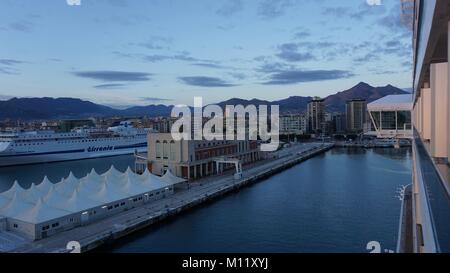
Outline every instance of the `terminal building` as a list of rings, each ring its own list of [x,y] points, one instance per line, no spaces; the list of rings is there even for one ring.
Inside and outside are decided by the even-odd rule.
[[[0,231],[12,232],[31,240],[37,240],[99,220],[127,210],[141,206],[147,203],[164,197],[173,194],[176,186],[182,184],[185,180],[177,177],[168,171],[163,177],[158,177],[146,171],[141,175],[136,174],[129,169],[124,174],[112,167],[109,171],[99,176],[93,169],[87,176],[79,179],[72,174],[55,185],[46,178],[38,185],[33,184],[29,189],[23,189],[16,181],[10,189],[0,194]]]
[[[215,141],[197,140],[188,140],[174,141],[170,133],[150,133],[148,136],[147,168],[155,175],[163,175],[168,170],[177,176],[189,180],[193,180],[219,173],[223,170],[217,168],[233,168],[233,163],[216,164],[219,162],[238,160],[240,164],[248,164],[262,159],[262,155],[259,149],[258,142],[249,140],[243,141],[237,141],[219,140]]]
[[[408,94],[403,95],[392,95],[386,96],[367,105],[367,109],[372,123],[373,130],[367,133],[367,135],[375,135],[379,138],[412,139],[412,123],[411,119],[413,106],[412,99],[412,95]]]

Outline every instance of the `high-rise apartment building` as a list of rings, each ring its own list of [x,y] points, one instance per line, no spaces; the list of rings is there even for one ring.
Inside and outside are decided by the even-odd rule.
[[[367,104],[366,100],[362,99],[353,99],[346,102],[346,121],[347,131],[350,132],[355,133],[359,133],[363,132],[365,121],[366,123],[367,117],[366,119],[367,108]]]
[[[324,100],[320,98],[316,97],[313,100],[308,103],[307,108],[308,127],[308,131],[312,133],[319,134],[323,132],[324,123],[325,121],[325,117]]]
[[[305,114],[289,114],[291,115],[286,115],[280,116],[279,125],[281,135],[282,134],[302,134],[306,132],[308,127],[307,124],[308,124],[307,119]]]

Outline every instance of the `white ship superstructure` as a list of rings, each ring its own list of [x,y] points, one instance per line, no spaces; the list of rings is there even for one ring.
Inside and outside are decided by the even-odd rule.
[[[79,129],[64,133],[59,133],[52,131],[41,131],[0,133],[0,166],[7,166],[29,164],[62,161],[84,159],[129,154],[136,152],[145,152],[147,147],[147,134],[151,129],[137,128],[133,127],[130,122],[124,121],[117,126],[111,127],[107,130],[91,129]]]

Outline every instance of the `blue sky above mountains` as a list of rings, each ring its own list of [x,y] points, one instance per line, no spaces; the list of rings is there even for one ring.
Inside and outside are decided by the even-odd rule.
[[[234,97],[274,100],[294,95],[305,96],[324,96],[350,87],[361,81],[374,85],[392,84],[401,87],[409,87],[411,83],[411,34],[400,22],[399,0],[381,0],[381,6],[369,6],[366,0],[164,0],[81,0],[81,6],[68,6],[65,0],[34,1],[20,0],[2,0],[0,4],[0,99],[8,96],[59,97],[76,97],[114,106],[143,105],[153,103],[173,104],[178,103],[192,104],[194,96],[203,96],[205,103],[212,103]]]

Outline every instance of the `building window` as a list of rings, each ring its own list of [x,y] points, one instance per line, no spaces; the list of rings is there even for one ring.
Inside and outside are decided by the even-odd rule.
[[[397,126],[398,130],[410,130],[411,128],[411,112],[409,111],[398,111],[397,114]]]
[[[168,159],[169,157],[169,146],[166,140],[165,142],[164,140],[163,145],[163,157],[164,159]]]
[[[156,158],[161,158],[162,154],[161,151],[162,153],[161,149],[161,145],[160,141],[156,141],[156,145],[155,150],[156,154]]]
[[[381,117],[382,129],[385,130],[395,130],[396,128],[396,112],[394,111],[387,111],[381,113]]]
[[[380,117],[380,112],[372,112],[370,113],[374,121],[376,128],[380,130],[381,129],[380,126],[380,122],[381,118]]]
[[[14,228],[18,228],[18,225],[16,224],[13,225]]]
[[[176,142],[172,141],[170,143],[170,159],[171,161],[175,161],[175,143]]]

